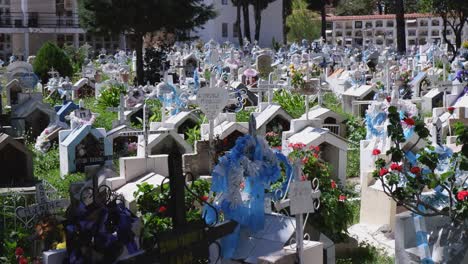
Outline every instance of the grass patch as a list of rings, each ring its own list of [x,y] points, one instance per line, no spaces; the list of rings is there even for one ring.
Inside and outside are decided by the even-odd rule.
[[[385,254],[382,249],[379,249],[373,246],[363,242],[359,244],[359,247],[344,255],[346,256],[337,257],[336,262],[338,264],[391,264],[395,263],[394,257],[390,257]]]

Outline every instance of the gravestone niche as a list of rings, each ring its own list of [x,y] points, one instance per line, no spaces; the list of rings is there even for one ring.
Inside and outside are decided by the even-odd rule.
[[[5,88],[6,90],[6,94],[7,104],[8,106],[17,105],[19,102],[19,93],[23,92],[22,91],[22,87],[21,89],[20,82],[16,79],[14,79],[7,84]]]
[[[17,130],[18,136],[26,135],[30,139],[35,140],[42,132],[46,128],[52,123],[56,121],[56,114],[53,108],[39,100],[34,98],[30,98],[32,99],[25,101],[19,105],[12,109],[12,123],[13,127]],[[21,98],[25,94],[19,94]]]
[[[136,153],[137,150],[135,148],[135,153],[131,153],[128,148],[129,144],[134,143],[138,144],[138,137],[136,136],[117,136],[113,141],[113,146],[114,156],[122,157],[126,157]]]
[[[1,171],[0,176],[0,187],[22,187],[34,185],[33,177],[32,156],[31,154],[25,146],[13,138],[6,134],[0,133],[0,167]]]
[[[188,130],[192,129],[198,125],[196,122],[190,119],[187,119],[178,127],[177,132],[178,134],[185,135]]]
[[[75,155],[76,171],[80,172],[84,172],[86,166],[95,165],[103,165],[104,160],[100,159],[104,157],[104,138],[96,139],[92,134],[88,134],[75,148]]]
[[[290,121],[289,121],[281,116],[279,115],[278,115],[270,121],[266,126],[266,133],[271,132],[279,133],[280,134],[284,131],[289,131],[290,129]]]
[[[188,56],[184,58],[184,68],[185,76],[188,77],[193,77],[195,69],[197,69],[198,63],[198,61],[195,55],[193,54],[189,54]]]
[[[46,128],[47,128],[50,122],[50,119],[48,114],[38,109],[38,110],[34,111],[24,119],[25,121],[26,135],[32,139],[36,139],[42,132]]]
[[[257,70],[262,78],[268,78],[269,74],[273,71],[273,69],[271,65],[272,63],[272,59],[270,55],[266,54],[262,54],[258,56],[257,55],[256,62]]]
[[[83,86],[79,88],[75,91],[77,98],[81,99],[89,97],[95,97],[95,88],[88,84],[84,84]]]
[[[238,138],[245,136],[245,134],[237,130],[234,131],[226,137],[218,142],[216,148],[217,156],[219,155],[217,154],[222,154],[223,152],[230,151],[235,145]]]

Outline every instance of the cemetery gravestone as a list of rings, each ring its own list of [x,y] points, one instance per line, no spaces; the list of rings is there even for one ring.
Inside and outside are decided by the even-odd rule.
[[[268,78],[269,75],[272,71],[273,73],[273,67],[271,66],[272,62],[272,59],[270,55],[266,54],[262,54],[258,56],[257,56],[256,60],[257,70],[262,78],[264,79]]]
[[[0,177],[0,187],[14,187],[31,186],[33,182],[33,172],[32,155],[26,147],[18,141],[6,134],[0,133],[0,166],[1,170]]]

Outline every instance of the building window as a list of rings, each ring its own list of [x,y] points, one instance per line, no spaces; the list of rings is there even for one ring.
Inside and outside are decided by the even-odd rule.
[[[375,27],[383,27],[383,21],[378,20],[377,22],[376,20],[376,23]]]
[[[355,21],[355,28],[362,28],[362,21]]]
[[[373,23],[371,22],[366,22],[365,27],[366,28],[372,28],[373,27]]]
[[[432,26],[439,26],[440,24],[439,20],[437,19],[433,20],[432,21]]]
[[[238,37],[238,31],[237,22],[233,24],[233,37],[236,38]]]
[[[333,22],[326,22],[326,29],[331,30],[333,29]]]
[[[228,0],[222,0],[222,5],[227,5],[228,4]]]
[[[227,38],[228,36],[228,24],[226,23],[222,23],[222,36],[223,38]]]
[[[386,24],[387,27],[394,27],[394,21],[387,21]]]

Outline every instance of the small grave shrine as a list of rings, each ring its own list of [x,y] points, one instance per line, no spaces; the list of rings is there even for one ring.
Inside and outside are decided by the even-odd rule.
[[[19,104],[12,109],[11,118],[12,126],[16,129],[18,137],[25,135],[33,140],[35,140],[50,124],[55,122],[57,118],[56,113],[50,105],[42,101],[42,95],[39,93],[19,93]]]
[[[93,116],[89,109],[80,108],[71,113],[71,130],[63,130],[59,132],[60,169],[62,177],[67,174],[78,171],[83,173],[85,166],[109,164],[112,164],[112,145],[106,137],[106,131],[102,128],[92,128]]]
[[[6,134],[0,132],[0,166],[1,170],[0,183],[0,187],[25,187],[34,185],[32,155],[26,147],[18,141]]]

